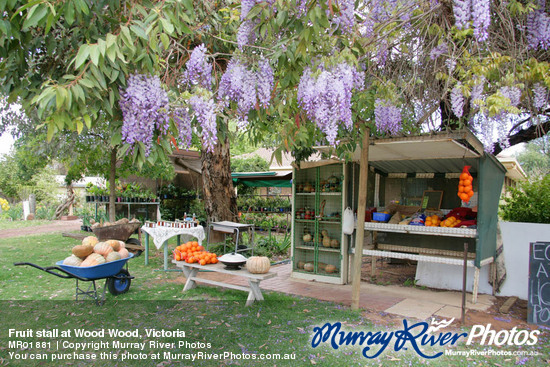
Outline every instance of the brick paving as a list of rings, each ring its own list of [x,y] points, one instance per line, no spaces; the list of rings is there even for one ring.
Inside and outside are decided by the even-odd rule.
[[[270,271],[276,272],[278,276],[261,282],[260,286],[263,291],[273,291],[312,298],[339,303],[349,306],[351,304],[352,288],[351,284],[345,285],[337,285],[291,278],[291,264],[280,264],[272,267]],[[383,292],[372,292],[372,285],[365,285],[362,285],[360,299],[360,308],[375,311],[383,311],[406,299],[398,295],[394,295],[387,291]],[[248,285],[247,280],[243,277],[211,272],[201,272],[199,277],[207,279],[219,281],[235,285]],[[207,285],[199,283],[199,287]]]

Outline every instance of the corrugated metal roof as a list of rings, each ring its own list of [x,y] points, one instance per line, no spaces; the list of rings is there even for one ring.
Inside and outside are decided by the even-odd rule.
[[[403,160],[383,161],[369,161],[369,164],[379,170],[386,173],[452,173],[461,172],[464,166],[468,165],[472,166],[471,173],[474,173],[478,171],[477,158],[443,158],[441,159]]]

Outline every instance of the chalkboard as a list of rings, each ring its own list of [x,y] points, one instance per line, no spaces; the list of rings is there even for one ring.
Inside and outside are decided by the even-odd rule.
[[[441,205],[442,195],[443,197],[443,191],[435,190],[425,190],[423,194],[423,196],[421,206],[422,209],[433,210],[439,210]]]
[[[530,244],[529,279],[528,308],[528,322],[540,325],[550,326],[550,242],[535,242]]]

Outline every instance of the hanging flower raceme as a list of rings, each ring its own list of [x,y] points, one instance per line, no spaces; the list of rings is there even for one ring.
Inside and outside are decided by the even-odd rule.
[[[273,89],[274,83],[273,71],[268,60],[264,59],[259,61],[257,73],[250,69],[237,58],[234,58],[229,63],[225,72],[220,81],[218,93],[218,102],[224,107],[228,107],[230,102],[237,103],[238,124],[240,128],[245,128],[248,124],[248,113],[255,108],[257,103],[264,108],[267,108],[271,99],[271,93]]]
[[[400,110],[390,102],[382,99],[377,99],[375,102],[375,123],[377,130],[382,132],[386,132],[390,134],[397,134],[401,129],[401,125],[402,119]]]
[[[472,21],[474,29],[474,37],[479,42],[484,42],[488,40],[488,32],[491,18],[490,7],[490,0],[478,0],[474,5],[473,0],[453,0],[453,11],[455,19],[455,25],[460,30],[469,28],[469,22]]]
[[[310,68],[306,68],[302,74],[298,88],[298,101],[300,106],[305,112],[308,118],[316,123],[317,127],[326,135],[327,139],[330,144],[335,144],[338,130],[338,125],[342,124],[350,130],[353,124],[352,119],[351,104],[352,90],[362,90],[364,86],[364,73],[358,71],[353,67],[345,63],[341,63],[330,69],[323,69],[318,75],[314,74]]]
[[[217,142],[217,129],[215,105],[213,99],[204,97],[199,95],[193,95],[189,100],[189,104],[193,111],[195,117],[199,123],[202,129],[202,143],[208,152],[212,152]]]
[[[212,65],[206,61],[206,47],[202,44],[195,48],[191,54],[190,58],[186,64],[186,69],[183,73],[182,77],[182,81],[185,86],[189,87],[197,85],[209,90],[211,90],[212,84]]]
[[[461,90],[461,84],[457,82],[457,85],[452,89],[451,94],[451,107],[454,114],[459,118],[463,116],[464,101],[464,97]]]
[[[179,138],[184,147],[188,148],[191,146],[192,134],[192,128],[191,123],[192,117],[189,113],[188,109],[180,107],[175,109],[172,114],[172,116],[178,128],[179,134]]]
[[[146,146],[146,156],[150,154],[151,143],[156,128],[162,134],[167,133],[169,126],[169,101],[167,92],[162,88],[160,80],[158,76],[154,76],[141,74],[134,74],[129,76],[126,89],[120,91],[120,106],[123,116],[122,137],[124,142],[131,145],[141,142]]]
[[[533,88],[533,105],[536,109],[541,110],[545,108],[547,104],[547,90],[542,84],[538,83],[537,82]]]
[[[540,48],[546,50],[550,47],[550,18],[545,10],[546,6],[545,1],[539,0],[539,8],[528,15],[527,22],[527,38],[529,46],[534,49]]]

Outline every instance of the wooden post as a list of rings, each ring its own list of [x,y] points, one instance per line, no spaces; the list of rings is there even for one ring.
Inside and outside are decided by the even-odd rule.
[[[354,310],[359,308],[361,273],[361,268],[363,252],[364,232],[365,214],[366,208],[367,192],[368,170],[368,154],[370,129],[366,128],[363,136],[360,163],[359,190],[358,198],[357,221],[355,248],[352,279],[352,301],[351,305]]]
[[[464,255],[463,274],[463,278],[462,299],[461,321],[462,326],[463,325],[465,324],[466,301],[466,294],[467,272],[468,250],[468,244],[466,241],[464,244]]]

